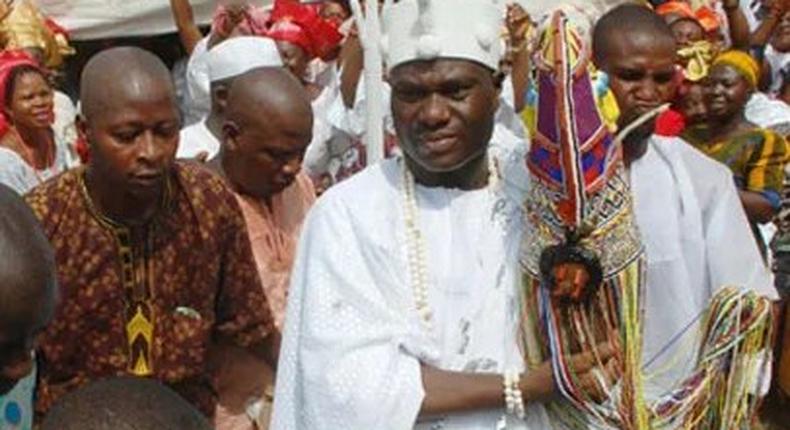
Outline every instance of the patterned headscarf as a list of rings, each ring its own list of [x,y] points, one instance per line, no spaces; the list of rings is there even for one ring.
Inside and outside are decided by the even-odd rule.
[[[760,74],[760,67],[756,60],[747,53],[736,50],[730,50],[718,55],[713,62],[712,67],[719,65],[727,65],[732,67],[750,83],[754,87],[756,87],[758,83]]]
[[[10,13],[0,24],[0,35],[3,40],[3,48],[7,50],[30,49],[40,49],[43,55],[42,60],[47,68],[56,68],[62,65],[66,56],[74,55],[75,51],[69,44],[67,31],[52,20],[43,16],[35,6],[28,0],[15,3]]]
[[[712,32],[718,30],[720,26],[719,21],[716,15],[715,11],[705,6],[700,7],[695,10],[687,3],[683,1],[670,1],[661,5],[656,8],[656,13],[662,16],[675,15],[683,19],[689,19],[696,22],[707,32]]]
[[[698,82],[705,78],[709,72],[711,62],[715,54],[715,46],[708,41],[702,40],[691,44],[690,46],[683,47],[678,50],[678,55],[685,65],[683,72],[684,79],[693,82]]]

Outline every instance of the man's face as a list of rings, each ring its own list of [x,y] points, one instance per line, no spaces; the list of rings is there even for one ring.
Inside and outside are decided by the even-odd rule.
[[[301,168],[305,151],[312,139],[312,116],[307,116],[269,114],[264,121],[255,121],[244,124],[227,123],[223,130],[227,152],[231,162],[225,165],[226,173],[235,187],[244,194],[259,198],[265,198],[279,193],[293,183]]]
[[[674,41],[668,38],[658,38],[649,34],[635,34],[630,37],[612,37],[608,52],[600,66],[609,76],[611,89],[618,103],[621,114],[619,121],[620,127],[624,127],[644,114],[671,100],[675,93],[676,55]]]
[[[438,173],[455,171],[485,152],[494,127],[494,116],[498,107],[498,92],[492,71],[481,65],[465,60],[440,59],[432,61],[417,61],[398,66],[391,73],[392,96],[391,107],[396,130],[402,149],[407,157],[427,171]]]
[[[671,27],[672,32],[675,37],[678,46],[688,46],[696,42],[703,40],[705,36],[704,29],[696,22],[690,19],[680,19],[672,24]]]
[[[742,112],[752,93],[751,87],[748,81],[732,67],[728,65],[720,64],[713,67],[710,72],[705,84],[705,99],[710,116],[717,119],[728,119]]]
[[[94,113],[92,118],[87,118],[81,126],[91,146],[91,155],[90,168],[97,173],[97,177],[114,185],[122,192],[143,199],[158,198],[167,176],[174,161],[179,139],[180,119],[171,88],[162,84],[162,88],[150,88],[147,93],[137,96],[130,96],[121,91],[114,93],[113,108]]]

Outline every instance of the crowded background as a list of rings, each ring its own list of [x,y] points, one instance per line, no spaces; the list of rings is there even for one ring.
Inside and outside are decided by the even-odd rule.
[[[568,179],[552,173],[553,154],[564,140],[563,127],[579,132],[591,119],[577,111],[586,99],[571,85],[569,125],[559,120],[556,133],[546,131],[547,111],[567,102],[561,88],[545,91],[564,55],[590,62],[567,72],[588,79],[599,129],[621,145],[638,229],[643,236],[646,276],[675,286],[658,317],[649,279],[646,284],[643,345],[646,369],[668,349],[696,351],[694,340],[678,340],[704,319],[714,290],[741,282],[771,301],[760,340],[747,330],[725,343],[753,361],[731,356],[707,372],[737,375],[717,382],[701,372],[672,392],[676,405],[651,408],[652,416],[730,402],[737,385],[747,391],[744,402],[657,425],[602,417],[609,427],[567,422],[556,428],[723,428],[790,429],[790,146],[790,0],[513,1],[453,0],[381,1],[384,10],[414,3],[427,35],[397,33],[407,19],[397,13],[373,19],[370,5],[349,0],[197,1],[100,2],[113,16],[49,0],[3,0],[0,9],[0,227],[0,429],[217,429],[222,430],[340,428],[545,428],[531,404],[544,404],[544,395],[528,396],[530,384],[495,363],[436,359],[409,328],[378,336],[370,326],[397,327],[397,298],[354,287],[345,292],[327,285],[375,284],[388,289],[407,271],[414,286],[416,313],[444,328],[441,348],[464,350],[482,347],[467,332],[495,325],[496,318],[466,315],[449,323],[451,311],[430,312],[430,306],[467,307],[461,287],[498,256],[488,241],[503,239],[468,220],[438,221],[435,214],[452,207],[464,218],[481,205],[459,197],[473,182],[441,182],[470,172],[456,167],[436,167],[419,157],[447,152],[459,133],[470,142],[492,142],[483,180],[504,182],[545,169],[544,183]],[[455,373],[504,373],[505,394],[497,408],[481,393],[441,402],[468,386],[427,368],[426,362]],[[629,138],[614,135],[659,107],[646,135],[694,153],[629,152]],[[405,216],[424,207],[434,227],[423,234],[407,219],[402,240],[379,232],[392,229],[387,203],[400,204],[401,194],[385,194],[403,180]],[[563,388],[587,385],[560,380],[563,362],[555,349],[538,347],[551,365],[543,383],[583,411],[592,400]],[[566,14],[587,23],[567,36],[576,51],[547,51],[552,13],[567,2]],[[478,54],[454,25],[476,12],[468,5],[495,4],[500,15],[473,22],[467,33],[494,32]],[[597,365],[619,367],[610,381],[597,403],[612,406],[628,389],[614,388],[628,355],[593,350]],[[452,414],[502,408],[523,424],[465,425]],[[493,108],[482,103],[481,77],[451,62],[463,60],[493,73]],[[693,174],[645,170],[650,156],[685,164]],[[451,278],[441,292],[457,298],[444,302],[419,288]],[[518,345],[525,352],[556,332],[548,329]],[[462,240],[452,233],[457,221],[481,236]],[[619,319],[615,344],[635,342]],[[662,185],[664,176],[675,178],[680,197],[674,198]],[[712,292],[700,295],[679,285],[698,281]],[[527,192],[517,205],[532,210],[540,199]],[[408,144],[433,129],[425,150]],[[569,243],[586,243],[585,233],[568,230]],[[667,369],[695,361],[676,351],[679,363],[666,361]],[[442,132],[457,114],[462,132]],[[524,173],[509,173],[508,158],[517,158]],[[431,187],[447,187],[449,195],[429,199]],[[726,171],[726,187],[704,172]],[[652,334],[656,326],[678,327],[678,333]],[[390,356],[396,353],[418,358],[410,366]],[[646,195],[671,197],[648,208]],[[402,383],[422,371],[418,389]],[[590,161],[584,157],[582,178],[590,183]],[[529,273],[528,250],[515,260]],[[410,252],[410,234],[427,249]],[[696,397],[689,392],[717,393],[722,386],[723,397]],[[675,318],[673,306],[698,308]],[[667,55],[661,32],[674,36]],[[470,264],[455,256],[479,251]],[[683,198],[683,187],[693,187],[696,199]],[[403,175],[386,170],[404,160]],[[567,355],[587,350],[572,341]],[[639,214],[653,211],[653,228]],[[736,321],[759,318],[745,310]],[[453,246],[445,257],[434,244]],[[484,283],[507,276],[482,274]],[[502,52],[492,61],[488,44]],[[720,426],[704,424],[715,413]],[[490,381],[466,381],[478,389]],[[522,233],[541,235],[539,225]],[[726,249],[734,253],[711,262]],[[501,391],[502,376],[491,384]],[[671,265],[684,258],[683,270]]]

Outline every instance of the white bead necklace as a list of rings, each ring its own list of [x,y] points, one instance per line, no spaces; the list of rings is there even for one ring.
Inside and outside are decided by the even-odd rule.
[[[428,298],[429,287],[425,240],[419,226],[416,192],[416,183],[413,175],[406,164],[405,160],[400,159],[402,177],[401,186],[406,237],[407,255],[407,261],[417,313],[420,317],[423,327],[429,332],[433,330],[433,313]],[[489,192],[493,193],[499,185],[500,177],[497,163],[493,157],[487,156],[489,173],[487,188]]]

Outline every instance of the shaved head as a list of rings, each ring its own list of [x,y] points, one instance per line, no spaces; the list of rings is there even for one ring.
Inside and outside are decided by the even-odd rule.
[[[124,377],[103,380],[92,383],[68,394],[52,408],[43,423],[41,430],[211,430],[210,426],[203,416],[193,407],[172,390],[154,380],[140,378]]]
[[[142,98],[146,95],[163,91],[168,92],[175,104],[175,90],[171,78],[170,72],[162,61],[152,53],[135,47],[121,47],[105,50],[95,55],[86,65],[81,76],[81,92],[80,96],[83,117],[89,123],[99,118],[101,114],[127,100]]]
[[[282,67],[266,67],[252,70],[236,78],[233,82],[229,93],[227,119],[243,124],[254,122],[260,122],[262,118],[273,115],[286,115],[312,119],[312,113],[310,99],[302,84]]]
[[[652,10],[645,6],[634,4],[624,4],[614,8],[602,16],[597,22],[593,31],[593,48],[595,64],[602,68],[616,50],[614,45],[619,41],[643,38],[655,44],[669,44],[674,47],[675,39],[671,30],[662,17],[657,14]]]
[[[221,157],[222,169],[237,192],[257,197],[266,198],[281,191],[293,182],[300,169],[305,150],[312,139],[313,115],[309,96],[299,81],[284,68],[267,67],[250,71],[236,78],[230,88],[223,132],[223,143]]]
[[[56,293],[56,271],[53,251],[36,217],[23,199],[8,187],[0,185],[0,328],[22,328],[40,319],[46,319],[53,311]]]
[[[86,186],[113,219],[134,224],[145,223],[152,218],[159,206],[166,181],[174,164],[181,126],[181,118],[170,73],[161,60],[152,54],[139,48],[123,47],[103,51],[91,58],[83,71],[81,89],[82,115],[76,124],[90,146],[90,160],[87,167]]]

